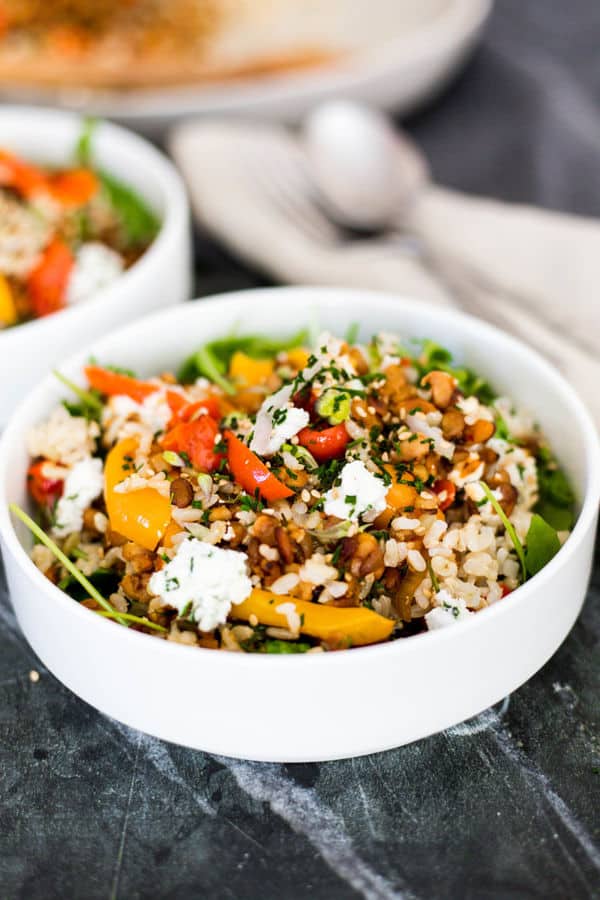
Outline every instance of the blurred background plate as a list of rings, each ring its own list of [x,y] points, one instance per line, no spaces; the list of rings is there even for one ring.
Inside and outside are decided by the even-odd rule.
[[[440,91],[465,60],[475,44],[492,8],[492,0],[376,0],[343,0],[319,8],[318,39],[332,56],[331,62],[295,70],[173,87],[121,90],[82,89],[75,87],[47,88],[0,84],[0,99],[58,105],[117,120],[157,136],[175,121],[190,115],[239,115],[267,117],[288,122],[297,121],[318,101],[340,95],[360,99],[399,113],[407,113]]]

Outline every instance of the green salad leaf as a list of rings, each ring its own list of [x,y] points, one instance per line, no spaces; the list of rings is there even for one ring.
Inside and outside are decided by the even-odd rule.
[[[134,246],[148,244],[154,239],[159,230],[160,223],[158,218],[138,193],[107,172],[101,170],[97,172],[104,194],[120,220],[126,242]]]
[[[422,340],[421,345],[422,349],[420,354],[413,360],[421,378],[432,370],[444,371],[456,378],[459,390],[466,396],[476,396],[484,405],[490,405],[497,395],[488,382],[475,373],[472,369],[455,365],[452,354],[449,350],[431,340]]]
[[[93,155],[93,140],[98,121],[93,118],[87,118],[75,147],[75,159],[79,165],[93,169],[99,178],[102,190],[107,200],[120,220],[123,236],[127,245],[136,246],[149,244],[155,237],[160,227],[159,219],[138,193],[107,172],[94,166]]]
[[[547,521],[552,527],[558,531],[571,529],[574,522],[575,495],[566,475],[559,465],[549,449],[541,446],[537,454],[538,480],[539,499],[535,511]]]
[[[538,514],[534,513],[532,517],[530,526],[525,541],[525,562],[529,575],[534,575],[542,569],[557,553],[561,545],[556,530]]]
[[[99,121],[93,117],[86,117],[84,121],[83,127],[75,147],[75,159],[78,164],[83,167],[91,167],[93,163],[92,160],[92,150],[93,136]]]
[[[208,378],[230,394],[235,393],[235,389],[226,376],[232,356],[238,351],[256,359],[263,359],[271,357],[282,351],[291,349],[306,343],[308,335],[305,329],[288,338],[282,339],[274,339],[258,335],[238,336],[234,335],[206,343],[185,360],[179,372],[179,380],[185,383],[190,383],[203,376]]]

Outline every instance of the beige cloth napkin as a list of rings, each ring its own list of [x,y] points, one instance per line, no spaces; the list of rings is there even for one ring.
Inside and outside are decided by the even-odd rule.
[[[202,226],[251,264],[287,283],[343,285],[389,290],[436,303],[460,307],[508,330],[546,355],[575,386],[600,425],[600,222],[461,194],[430,184],[424,185],[403,217],[403,233],[349,242],[321,211],[304,152],[296,136],[278,127],[216,122],[184,124],[171,135],[170,148],[189,186],[194,212]]]

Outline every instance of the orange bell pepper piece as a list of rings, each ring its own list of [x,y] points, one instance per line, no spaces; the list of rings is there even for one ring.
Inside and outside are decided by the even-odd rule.
[[[394,622],[365,607],[337,608],[283,596],[259,589],[254,589],[242,603],[232,606],[230,618],[248,621],[253,614],[261,625],[288,629],[290,625],[288,614],[277,610],[283,604],[292,604],[299,619],[299,632],[321,640],[334,647],[360,646],[384,641],[392,634]]]
[[[53,198],[65,207],[76,207],[86,205],[99,190],[99,181],[95,174],[89,169],[73,169],[48,176],[48,189]]]
[[[117,443],[107,455],[104,472],[105,480],[105,500],[111,529],[148,550],[154,550],[164,535],[171,521],[171,505],[169,500],[152,487],[126,493],[115,492],[115,487],[133,472],[132,462],[137,448],[137,439],[129,438]]]
[[[165,434],[160,440],[161,446],[167,450],[186,455],[195,469],[211,472],[217,469],[224,455],[215,449],[215,444],[218,433],[218,426],[215,420],[209,415],[203,415],[190,422],[181,422]]]
[[[240,440],[230,431],[226,431],[224,435],[228,445],[228,464],[234,478],[244,489],[247,493],[254,495],[257,490],[266,502],[271,502],[292,496],[294,492],[273,475],[266,465]]]
[[[56,312],[64,307],[67,287],[74,263],[74,258],[67,244],[55,237],[45,249],[39,262],[27,278],[27,287],[33,310],[38,318]]]
[[[12,188],[24,197],[29,197],[37,193],[47,191],[47,178],[45,173],[37,167],[22,160],[8,151],[0,149],[0,186]]]

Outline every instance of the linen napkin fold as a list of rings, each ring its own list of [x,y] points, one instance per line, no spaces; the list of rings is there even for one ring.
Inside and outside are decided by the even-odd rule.
[[[203,121],[184,124],[171,133],[170,149],[187,182],[198,223],[242,258],[281,282],[373,288],[397,292],[438,304],[457,306],[488,320],[521,338],[547,356],[577,389],[600,426],[600,306],[597,299],[600,282],[600,221],[482,198],[474,198],[424,182],[402,215],[398,233],[351,241],[323,212],[300,139],[280,126]]]

